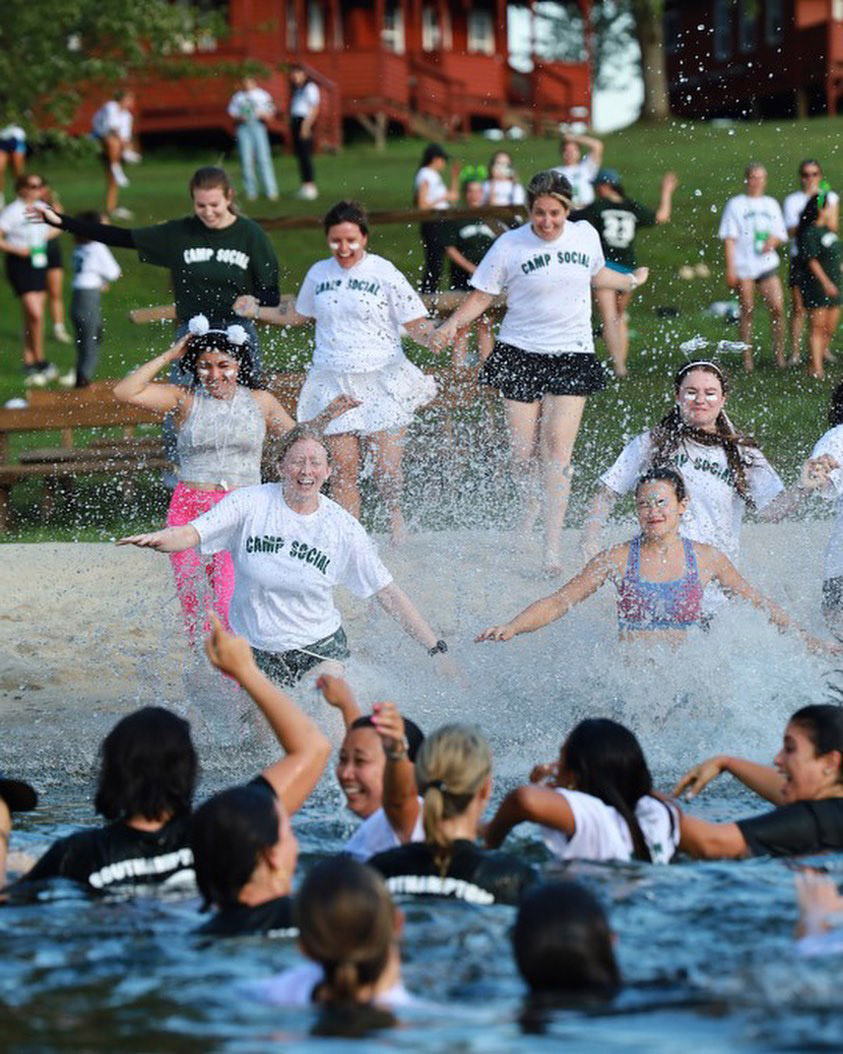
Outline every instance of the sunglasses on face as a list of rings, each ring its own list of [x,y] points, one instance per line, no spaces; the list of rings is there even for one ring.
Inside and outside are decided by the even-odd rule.
[[[821,174],[819,170],[805,170],[800,173],[800,178],[810,178],[818,176]]]

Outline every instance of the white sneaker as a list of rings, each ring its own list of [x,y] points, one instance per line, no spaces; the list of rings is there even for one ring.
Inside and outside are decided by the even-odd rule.
[[[45,384],[53,381],[58,378],[58,369],[53,363],[45,362],[41,362],[36,368],[38,372],[44,379]]]
[[[125,187],[129,186],[129,180],[119,162],[112,162],[110,166],[110,170],[118,187]]]
[[[72,343],[72,338],[65,327],[64,323],[56,323],[53,328],[54,336],[57,341],[64,344],[68,344]]]
[[[111,212],[111,217],[115,219],[126,220],[132,220],[134,217],[134,213],[130,210],[122,206],[118,206]]]
[[[59,376],[58,382],[61,387],[67,388],[71,388],[75,387],[76,381],[76,369],[72,369],[64,374]]]
[[[314,187],[303,187],[297,192],[296,197],[303,200],[315,200],[318,196],[318,190]]]
[[[125,148],[122,152],[122,160],[127,163],[134,164],[139,164],[142,160],[141,154],[131,148]]]
[[[45,387],[48,382],[43,372],[33,367],[26,367],[24,371],[24,380],[23,382],[25,387]]]

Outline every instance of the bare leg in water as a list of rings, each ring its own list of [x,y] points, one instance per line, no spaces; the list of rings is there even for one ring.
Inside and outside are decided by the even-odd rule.
[[[546,395],[542,403],[540,448],[544,487],[545,541],[543,563],[545,572],[550,575],[557,575],[562,572],[561,555],[561,537],[571,489],[573,448],[579,430],[586,401],[585,396],[562,396]]]

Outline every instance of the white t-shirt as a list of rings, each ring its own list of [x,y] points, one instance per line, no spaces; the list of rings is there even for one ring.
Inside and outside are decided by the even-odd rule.
[[[522,184],[512,179],[491,179],[483,183],[484,198],[487,203],[494,206],[523,205],[526,201],[526,191]]]
[[[633,843],[627,822],[616,809],[590,794],[562,788],[554,788],[568,803],[574,816],[575,832],[570,838],[563,832],[549,827],[541,827],[543,840],[549,851],[561,859],[579,859],[599,861],[612,860],[628,861],[633,858]],[[654,863],[668,863],[675,853],[680,837],[679,817],[676,808],[646,794],[636,803],[635,814]]]
[[[311,1005],[314,990],[324,979],[324,970],[320,964],[308,961],[263,981],[249,983],[243,988],[254,998],[274,1005],[301,1007]],[[378,997],[377,1004],[388,1009],[394,1009],[416,1005],[417,1002],[400,981]]]
[[[51,229],[46,223],[33,223],[28,220],[26,214],[27,205],[21,198],[17,198],[0,211],[0,229],[6,241],[13,247],[30,249],[34,246],[42,246],[46,244]]]
[[[363,821],[345,845],[344,852],[364,863],[378,853],[398,847],[403,844],[388,819],[383,808],[379,809]],[[423,799],[419,798],[419,812],[409,842],[423,842],[425,838],[422,813]]]
[[[319,106],[321,97],[319,88],[313,81],[308,81],[302,86],[295,89],[292,93],[290,104],[290,115],[294,118],[306,118],[310,115],[311,111]]]
[[[342,622],[333,600],[333,587],[341,584],[363,599],[373,595],[392,582],[392,576],[379,559],[376,548],[358,521],[333,501],[320,495],[318,511],[306,516],[296,512],[284,501],[282,483],[272,483],[233,490],[216,506],[192,522],[200,537],[199,551],[204,555],[228,549],[234,563],[235,583],[230,609],[230,625],[256,648],[275,653],[306,646],[334,633]]]
[[[275,106],[271,96],[267,91],[259,87],[246,90],[240,90],[233,95],[228,106],[228,114],[233,118],[243,121],[268,118],[274,114]]]
[[[124,143],[132,139],[133,115],[131,111],[125,108],[116,100],[110,100],[103,105],[94,115],[92,119],[92,129],[95,135],[102,137],[114,132]]]
[[[121,269],[108,247],[101,242],[88,242],[74,247],[72,259],[73,265],[73,276],[72,289],[101,289],[105,283],[116,281],[121,275]]]
[[[826,552],[824,578],[829,579],[843,576],[843,468],[838,468],[830,472],[828,486],[821,493],[826,499],[836,502],[836,515]],[[830,429],[819,439],[812,452],[811,457],[815,458],[825,454],[830,455],[843,467],[843,425],[839,425]]]
[[[783,202],[783,215],[785,226],[788,231],[794,230],[798,225],[801,214],[810,196],[805,191],[797,190],[788,195]],[[795,258],[798,254],[798,244],[794,235],[790,242],[790,256]],[[832,205],[838,204],[839,200],[838,194],[830,190],[827,196],[827,202]]]
[[[572,205],[574,209],[581,209],[592,203],[595,198],[593,183],[598,171],[598,166],[591,157],[587,155],[574,165],[555,166],[553,170],[565,176],[571,184],[573,193],[572,198]]]
[[[777,201],[769,196],[752,197],[741,193],[728,201],[723,213],[718,233],[720,240],[734,239],[734,266],[737,277],[741,279],[754,279],[777,268],[779,264],[779,257],[775,249],[763,252],[761,247],[771,235],[785,242],[789,239],[781,209]]]
[[[451,207],[447,197],[448,189],[439,171],[428,167],[421,167],[415,175],[414,188],[417,202],[421,201],[419,195],[421,186],[426,187],[427,208],[441,210]]]
[[[533,231],[529,223],[501,235],[490,248],[471,277],[470,285],[493,296],[507,290],[507,309],[498,333],[498,339],[528,352],[552,355],[563,353],[594,353],[591,323],[591,279],[606,265],[598,234],[589,222],[567,220],[560,237],[551,242],[542,240]]]
[[[316,319],[314,365],[344,372],[369,372],[404,358],[400,337],[400,325],[427,316],[427,309],[404,275],[389,261],[377,255],[368,253],[350,269],[343,269],[333,257],[317,262],[307,272],[296,301],[296,312]]]
[[[733,486],[725,452],[721,446],[704,446],[691,440],[684,440],[668,460],[682,475],[689,497],[688,507],[682,519],[682,534],[694,541],[710,544],[725,553],[735,563],[739,553],[741,527],[745,504]],[[628,443],[616,461],[600,478],[600,482],[619,495],[631,492],[642,474],[651,467],[651,439],[648,431]],[[757,509],[762,509],[783,490],[782,481],[758,448],[745,448],[743,454],[750,494]]]

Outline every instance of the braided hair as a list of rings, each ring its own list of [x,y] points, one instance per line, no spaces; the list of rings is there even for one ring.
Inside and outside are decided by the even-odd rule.
[[[758,448],[754,438],[737,431],[722,409],[715,422],[715,431],[709,432],[689,425],[683,419],[679,405],[675,404],[650,433],[652,450],[651,459],[653,466],[661,466],[668,462],[681,444],[691,441],[703,446],[721,447],[724,452],[735,490],[749,508],[754,508],[746,472],[746,464],[741,448]],[[719,380],[724,394],[728,392],[728,381],[721,369],[714,363],[706,361],[694,361],[686,364],[675,373],[674,380],[675,391],[678,396],[682,381],[691,371],[700,370],[713,374]]]

